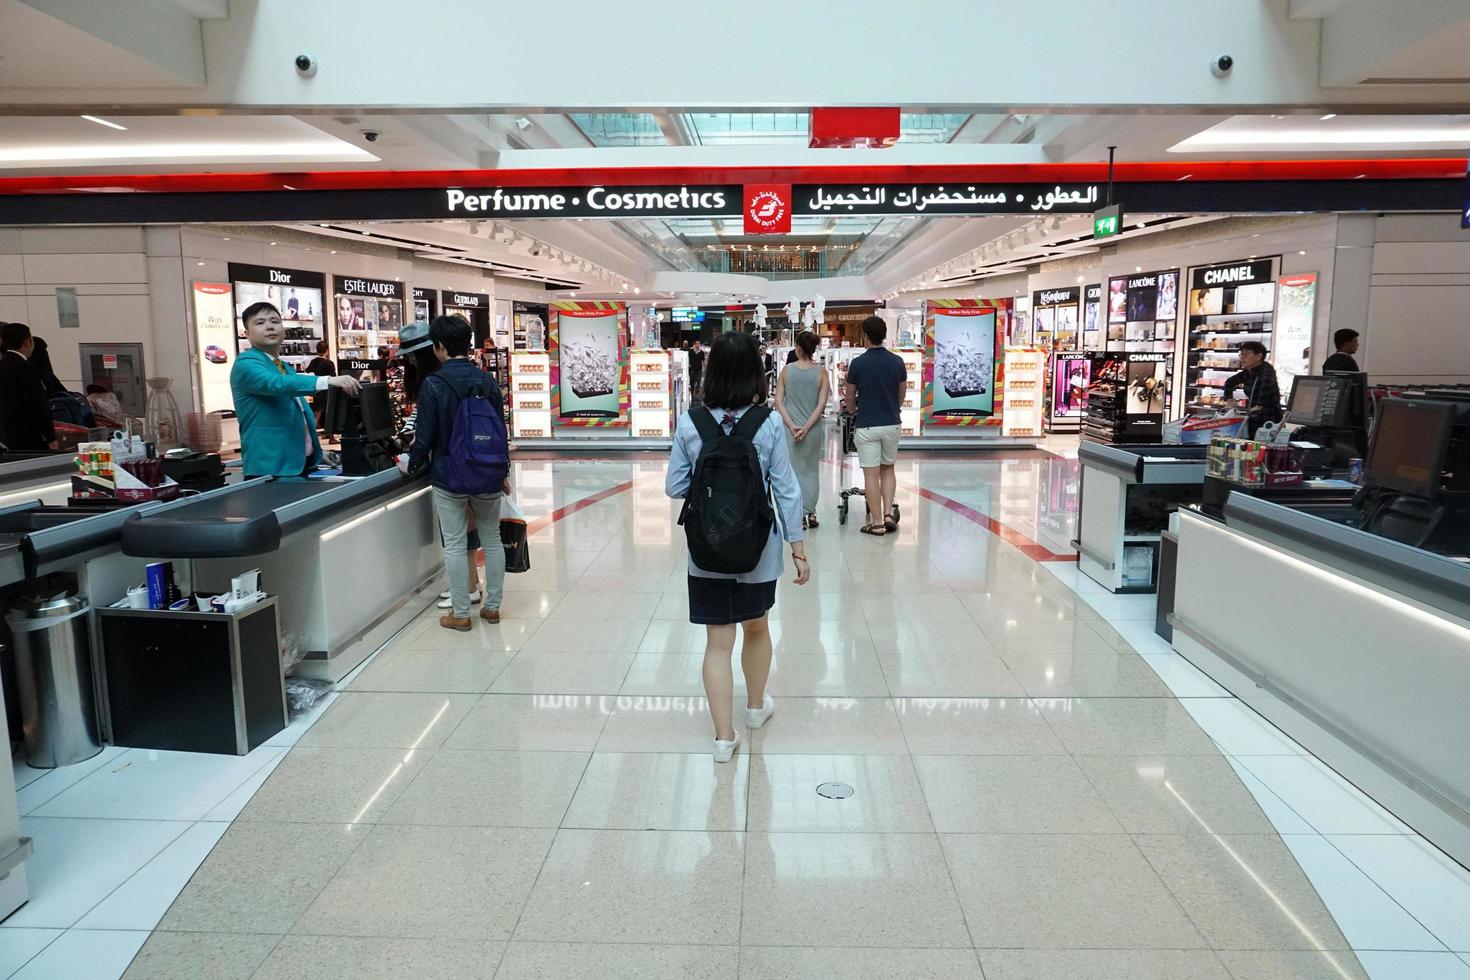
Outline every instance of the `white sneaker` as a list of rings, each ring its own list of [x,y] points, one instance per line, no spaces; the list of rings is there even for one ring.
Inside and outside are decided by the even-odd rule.
[[[450,591],[446,590],[439,594],[439,599],[450,599],[452,594]]]
[[[437,604],[437,608],[442,609],[452,609],[452,600],[446,592]],[[482,600],[482,592],[476,591],[469,594],[469,601],[471,605],[479,604]]]
[[[774,712],[775,704],[773,697],[768,693],[763,696],[763,706],[758,709],[746,708],[747,728],[754,729],[761,728],[770,718]]]
[[[741,741],[740,734],[737,729],[734,739],[729,741],[714,740],[713,747],[713,758],[716,763],[730,763],[733,756]]]

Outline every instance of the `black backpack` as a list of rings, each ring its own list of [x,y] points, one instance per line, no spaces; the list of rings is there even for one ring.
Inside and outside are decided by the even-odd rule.
[[[678,524],[684,527],[691,558],[702,571],[724,573],[748,573],[758,565],[776,520],[753,438],[770,415],[770,408],[755,406],[747,410],[728,435],[707,408],[693,408],[689,414],[703,442]]]

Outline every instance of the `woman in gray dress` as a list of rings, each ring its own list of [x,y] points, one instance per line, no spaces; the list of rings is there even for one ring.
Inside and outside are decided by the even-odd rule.
[[[817,336],[809,331],[804,331],[795,338],[796,360],[787,364],[780,374],[776,388],[775,406],[786,426],[789,452],[802,491],[805,528],[817,528],[816,509],[820,488],[821,437],[812,433],[820,428],[829,393],[827,373],[815,360]]]

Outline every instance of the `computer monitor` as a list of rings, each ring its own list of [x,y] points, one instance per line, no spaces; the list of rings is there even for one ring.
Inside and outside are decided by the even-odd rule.
[[[377,441],[390,439],[395,435],[396,421],[387,385],[383,383],[369,383],[362,386],[358,401],[362,427],[362,437],[368,441]]]
[[[1426,499],[1434,499],[1440,491],[1446,457],[1457,412],[1456,406],[1448,402],[1388,398],[1380,404],[1365,469],[1366,486],[1394,490]]]
[[[1322,417],[1322,412],[1327,379],[1323,377],[1309,376],[1299,376],[1294,379],[1287,406],[1286,421],[1292,424],[1307,426],[1321,426],[1327,424]]]
[[[322,418],[322,429],[328,436],[340,436],[344,434],[353,434],[351,430],[355,427],[353,417],[354,399],[340,388],[330,386],[325,393],[326,405]],[[315,397],[323,397],[320,393]]]

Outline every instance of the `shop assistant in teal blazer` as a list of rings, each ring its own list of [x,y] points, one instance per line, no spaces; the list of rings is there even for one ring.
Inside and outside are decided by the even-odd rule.
[[[259,302],[247,307],[240,318],[251,347],[238,355],[231,371],[231,387],[240,430],[244,473],[248,476],[301,476],[308,467],[320,462],[321,454],[313,416],[303,396],[335,386],[350,395],[357,395],[361,387],[355,379],[344,376],[325,377],[298,374],[277,356],[285,333],[279,310],[271,303]]]

